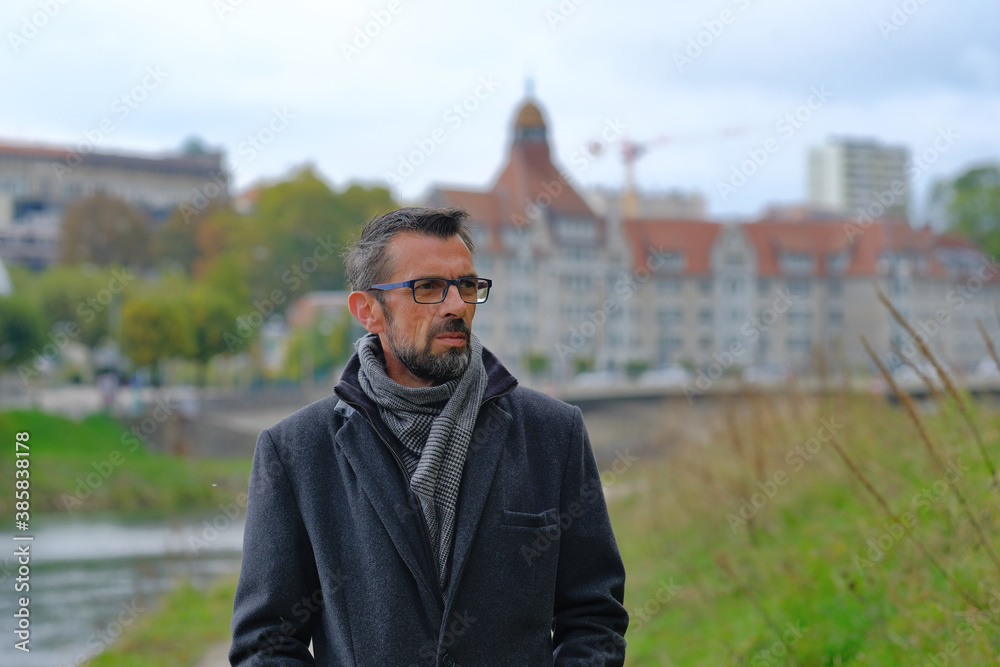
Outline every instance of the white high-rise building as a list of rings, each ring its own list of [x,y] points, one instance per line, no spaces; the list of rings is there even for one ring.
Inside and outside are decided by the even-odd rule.
[[[909,150],[902,146],[886,146],[875,141],[842,138],[829,140],[825,145],[812,148],[809,154],[809,201],[813,206],[835,213],[856,216],[862,211],[871,217],[908,217],[910,185],[906,167],[909,160]]]

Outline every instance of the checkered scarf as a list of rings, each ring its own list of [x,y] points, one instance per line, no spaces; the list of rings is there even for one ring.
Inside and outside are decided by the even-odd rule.
[[[482,345],[474,334],[470,335],[471,360],[463,375],[437,386],[414,388],[401,385],[387,376],[383,354],[378,336],[370,334],[358,340],[357,349],[360,361],[358,376],[363,392],[377,404],[382,420],[403,444],[402,458],[427,525],[438,568],[439,584],[444,590],[447,580],[449,554],[453,544],[458,493],[467,452],[487,382],[487,375],[482,360]]]

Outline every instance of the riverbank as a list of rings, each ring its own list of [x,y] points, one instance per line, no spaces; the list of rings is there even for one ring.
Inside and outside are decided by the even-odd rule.
[[[175,667],[200,665],[204,660],[207,649],[217,655],[222,644],[229,644],[229,625],[236,585],[236,576],[223,578],[206,591],[183,584],[163,600],[156,610],[137,621],[119,641],[89,663],[89,667]],[[229,663],[223,660],[219,666]]]
[[[108,512],[134,518],[163,518],[214,510],[220,505],[236,502],[246,493],[251,463],[250,458],[202,459],[192,460],[149,451],[142,440],[106,414],[94,414],[77,421],[64,417],[33,410],[0,412],[0,434],[10,442],[17,432],[29,433],[31,513],[71,516]],[[0,461],[0,514],[9,515],[13,512],[14,459],[11,455]]]

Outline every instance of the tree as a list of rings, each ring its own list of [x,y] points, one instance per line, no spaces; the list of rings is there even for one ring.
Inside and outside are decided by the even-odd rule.
[[[65,264],[91,263],[103,266],[111,264],[141,268],[147,266],[149,253],[149,220],[146,214],[125,201],[102,192],[98,192],[69,206],[63,219],[60,246],[60,261]]]
[[[293,331],[290,337],[284,372],[290,378],[305,381],[311,381],[314,375],[330,371],[339,364],[345,363],[354,351],[351,335],[354,320],[350,314],[345,310],[339,317],[317,321]]]
[[[100,270],[93,266],[56,266],[36,276],[30,288],[33,297],[39,305],[47,326],[50,330],[61,322],[79,325],[78,342],[93,347],[109,334],[109,322],[124,298],[136,277],[133,272],[121,269]]]
[[[19,363],[30,359],[40,352],[45,343],[45,329],[41,313],[26,300],[18,296],[0,297],[0,368],[13,368]]]
[[[346,284],[339,252],[372,215],[395,207],[388,190],[351,185],[341,194],[332,189],[308,166],[293,174],[291,179],[260,189],[256,209],[230,238],[233,249],[252,267],[250,280],[255,296],[263,296],[275,288],[301,293],[318,289],[340,289]]]
[[[120,345],[123,352],[137,365],[152,367],[155,382],[159,377],[159,361],[174,357],[190,358],[194,355],[196,343],[191,317],[182,299],[176,295],[163,295],[155,294],[133,297],[125,301],[122,307]]]
[[[214,200],[208,206],[193,213],[179,207],[174,210],[163,225],[152,238],[152,255],[157,265],[178,266],[189,274],[193,274],[195,264],[205,253],[198,240],[202,229],[211,218],[223,211],[232,212]]]
[[[1000,256],[1000,165],[985,165],[970,169],[952,181],[936,184],[931,202],[943,205],[949,228],[966,236],[981,246],[988,255],[995,257]]]
[[[224,333],[232,333],[236,326],[236,319],[240,314],[238,307],[229,296],[210,287],[194,287],[183,296],[191,322],[193,337],[193,344],[187,356],[198,363],[198,384],[204,387],[207,363],[216,355],[228,351]]]

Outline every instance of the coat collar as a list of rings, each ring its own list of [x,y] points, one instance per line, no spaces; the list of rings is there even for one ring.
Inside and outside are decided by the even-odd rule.
[[[363,391],[358,380],[359,358],[354,353],[334,390],[340,401],[336,409],[349,419],[336,436],[398,552],[424,591],[438,590],[436,571],[429,542],[423,532],[412,528],[420,525],[415,513],[410,510],[408,494],[384,491],[387,480],[398,478],[385,472],[400,467],[392,459],[399,456],[398,449],[401,445],[379,418],[378,407]],[[487,384],[463,471],[463,481],[459,493],[456,532],[445,602],[453,598],[464,571],[464,567],[489,494],[511,423],[510,414],[496,405],[494,401],[516,389],[517,380],[491,352],[483,348],[483,361],[487,374]],[[346,408],[359,411],[386,447],[357,447],[356,443],[368,440],[360,430],[361,421],[349,418],[352,412]],[[406,479],[401,470],[399,479]]]
[[[517,380],[494,354],[484,347],[482,355],[483,362],[487,375],[487,385],[481,404],[486,404],[492,400],[508,393],[516,387]],[[349,360],[334,391],[339,398],[350,405],[362,405],[370,410],[377,410],[377,405],[363,392],[358,379],[358,372],[360,368],[360,360],[358,354],[354,353]]]

